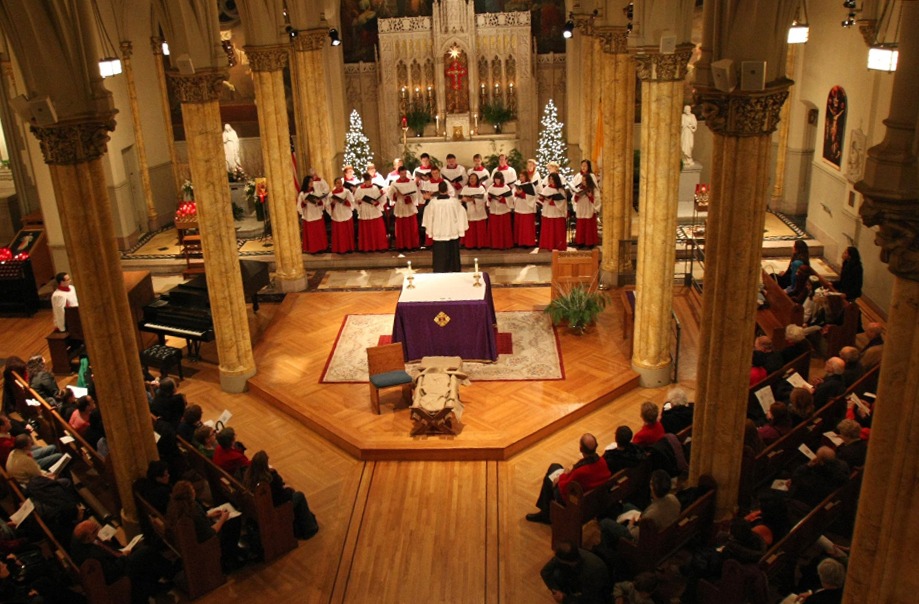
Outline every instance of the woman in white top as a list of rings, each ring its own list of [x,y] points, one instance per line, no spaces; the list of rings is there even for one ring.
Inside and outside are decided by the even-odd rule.
[[[329,188],[326,182],[315,173],[312,177],[308,176],[304,178],[298,198],[298,210],[303,221],[302,234],[302,251],[308,253],[313,254],[327,251],[328,245],[328,240],[324,218],[324,213],[329,192]]]
[[[419,248],[418,200],[420,194],[414,180],[408,177],[406,167],[399,165],[398,170],[399,177],[390,184],[388,197],[393,208],[393,214],[395,218],[395,249],[400,250],[413,250]]]
[[[531,175],[525,170],[521,175],[514,192],[514,213],[513,224],[515,245],[519,247],[536,247],[536,213],[537,185],[529,180]]]
[[[468,249],[476,249],[488,246],[486,189],[479,182],[479,176],[475,173],[469,173],[467,185],[460,191],[461,199],[465,207],[469,226],[464,239],[464,246]]]
[[[355,249],[353,216],[355,203],[352,193],[343,186],[343,180],[340,176],[334,180],[335,187],[331,192],[327,209],[332,221],[332,253],[350,253]]]
[[[546,186],[542,188],[538,200],[542,207],[542,215],[539,248],[546,250],[567,250],[567,199],[558,173],[553,172],[548,174]]]
[[[571,184],[574,193],[574,198],[576,222],[575,244],[578,246],[591,247],[599,244],[597,217],[601,205],[600,192],[596,177],[592,172],[591,162],[587,160],[582,160],[580,172],[573,177]]]
[[[510,249],[514,246],[511,215],[514,205],[514,199],[511,190],[505,183],[502,171],[496,170],[492,178],[492,185],[487,188],[488,206],[490,217],[488,221],[489,246],[494,249]]]

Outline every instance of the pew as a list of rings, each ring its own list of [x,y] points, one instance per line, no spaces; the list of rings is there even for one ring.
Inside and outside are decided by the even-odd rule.
[[[180,437],[176,437],[179,447],[183,452],[190,467],[206,479],[211,489],[215,502],[230,502],[249,520],[253,522],[258,528],[259,539],[265,562],[270,561],[297,547],[297,540],[293,532],[293,503],[288,501],[275,508],[272,500],[269,484],[260,483],[254,492],[246,489],[242,483],[216,465],[196,448]]]
[[[568,500],[566,504],[556,501],[550,502],[550,518],[552,529],[552,545],[553,549],[563,542],[568,542],[580,546],[582,541],[582,528],[584,524],[601,515],[615,503],[627,500],[635,493],[647,488],[650,475],[650,462],[646,461],[632,468],[623,469],[612,476],[600,486],[585,492],[577,481],[572,481],[568,488]]]
[[[180,587],[187,593],[190,599],[195,599],[215,589],[226,582],[226,577],[221,570],[221,553],[219,537],[215,534],[202,543],[198,543],[193,521],[187,517],[181,520],[175,530],[169,530],[162,514],[145,499],[138,490],[138,483],[134,484],[133,492],[137,507],[145,533],[157,535],[182,561],[183,572],[178,582]]]
[[[780,351],[785,347],[785,327],[790,324],[801,325],[803,321],[803,309],[801,305],[793,302],[778,283],[763,269],[761,271],[764,297],[768,303],[768,307],[757,309],[756,314],[756,322],[763,333],[771,338],[775,350]]]
[[[617,547],[619,552],[627,562],[633,574],[656,569],[666,559],[697,537],[707,538],[713,524],[715,508],[715,494],[716,488],[714,479],[707,475],[702,475],[699,481],[699,486],[708,490],[681,512],[677,520],[671,525],[660,530],[648,519],[639,519],[639,540],[620,539]]]
[[[762,409],[756,396],[756,392],[768,386],[772,387],[776,384],[784,380],[793,373],[796,372],[801,375],[806,381],[809,377],[810,363],[810,347],[808,350],[790,361],[755,384],[751,385],[748,391],[748,417],[764,417],[764,413],[759,413]]]

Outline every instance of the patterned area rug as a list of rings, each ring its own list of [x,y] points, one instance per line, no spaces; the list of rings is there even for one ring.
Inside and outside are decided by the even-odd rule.
[[[807,239],[809,238],[808,234],[796,225],[790,218],[779,212],[767,211],[765,217],[765,222],[763,236],[763,241],[792,241],[800,238]],[[678,225],[677,239],[692,239],[692,234],[690,231],[693,225]],[[704,239],[704,235],[697,234],[696,237]]]
[[[541,312],[518,311],[514,312],[497,312],[498,333],[510,333],[513,344],[513,354],[500,354],[496,363],[480,363],[466,362],[464,366],[471,381],[500,381],[555,380],[565,379],[558,339],[548,316]],[[366,348],[378,344],[381,335],[391,334],[393,324],[393,315],[353,314],[345,317],[340,331],[323,373],[321,383],[359,383],[368,381]],[[417,368],[417,364],[409,364],[407,368],[411,374]]]

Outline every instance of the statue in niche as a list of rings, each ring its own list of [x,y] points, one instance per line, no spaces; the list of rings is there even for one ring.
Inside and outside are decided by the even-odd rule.
[[[448,54],[445,61],[446,67],[444,73],[447,91],[446,98],[446,113],[464,113],[469,111],[469,97],[467,81],[468,71],[464,63],[462,53],[452,50]]]
[[[690,106],[686,105],[683,110],[681,126],[681,136],[680,140],[682,160],[685,168],[695,165],[692,155],[694,144],[694,133],[696,132],[698,125],[697,119],[691,110]]]
[[[240,145],[239,138],[235,130],[228,122],[224,127],[223,137],[226,165],[226,169],[228,173],[233,173],[242,168],[240,156]]]

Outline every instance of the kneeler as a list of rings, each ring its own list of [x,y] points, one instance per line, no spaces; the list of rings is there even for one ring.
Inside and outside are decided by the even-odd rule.
[[[461,357],[424,357],[420,364],[420,369],[414,380],[413,402],[411,408],[411,417],[413,424],[411,435],[415,436],[423,434],[457,434],[463,409],[459,396],[459,386],[470,384],[466,374],[462,372],[463,363]]]

